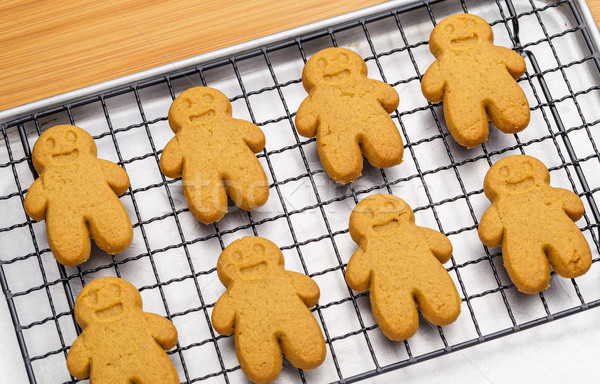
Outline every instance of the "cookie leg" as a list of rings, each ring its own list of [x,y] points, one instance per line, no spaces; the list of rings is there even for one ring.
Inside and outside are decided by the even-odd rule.
[[[267,178],[263,168],[254,154],[240,156],[240,157],[231,162],[231,168],[224,172],[224,178],[226,185],[226,189],[228,194],[238,207],[249,211],[257,208],[265,204],[269,195],[269,186]]]
[[[327,135],[321,132],[327,128],[323,127],[323,129],[320,128],[317,134],[317,146],[318,152],[322,165],[329,176],[335,181],[339,183],[346,184],[356,180],[361,174],[363,164],[363,160],[361,150],[357,140],[343,137],[340,135],[331,134]]]
[[[504,264],[511,280],[520,291],[526,293],[538,293],[549,287],[550,277],[550,269],[548,260],[544,252],[542,245],[535,241],[527,239],[527,234],[522,234],[518,236],[508,233],[502,243],[502,251]]]
[[[146,363],[139,365],[144,369],[140,369],[134,374],[130,374],[128,379],[122,382],[125,384],[129,384],[133,383],[138,384],[152,384],[156,383],[167,384],[180,384],[179,378],[175,369],[168,357],[159,355],[154,359],[148,357]],[[168,361],[164,361],[165,358]]]
[[[591,266],[592,260],[590,248],[585,238],[577,226],[571,224],[570,226],[574,228],[563,232],[557,236],[555,241],[546,247],[546,251],[551,265],[554,271],[565,278],[572,278],[580,276],[587,272]]]
[[[184,168],[182,176],[183,191],[189,208],[193,216],[204,224],[211,224],[218,221],[224,216],[227,211],[227,196],[221,175],[214,170],[209,169],[199,164],[197,168],[192,165]]]
[[[365,156],[373,166],[380,168],[387,168],[398,164],[402,161],[403,151],[403,142],[397,127],[389,116],[382,113],[369,122],[369,126],[360,137],[360,144]]]
[[[49,209],[46,217],[47,235],[50,248],[57,261],[66,266],[75,266],[81,264],[89,258],[90,250],[90,239],[88,230],[83,217],[81,213],[71,212],[59,212]]]
[[[444,98],[444,114],[447,127],[454,139],[460,144],[469,148],[477,146],[487,140],[489,131],[489,124],[487,115],[485,109],[481,100],[460,100],[449,96]]]
[[[374,317],[384,335],[393,340],[401,341],[410,338],[417,331],[419,324],[418,314],[416,308],[413,298],[403,291],[392,287],[386,289],[376,286],[372,286],[370,293],[370,300]]]
[[[247,377],[252,381],[258,383],[266,383],[274,381],[280,373],[282,366],[282,353],[279,344],[274,335],[267,334],[248,330],[248,332],[235,334],[235,341],[236,353],[242,370]]]
[[[435,325],[442,326],[447,325],[455,321],[461,312],[461,300],[456,288],[452,280],[445,269],[440,264],[439,267],[430,268],[428,281],[423,282],[416,291],[415,298],[423,317],[431,323]]]
[[[488,105],[487,109],[494,126],[505,133],[516,133],[521,131],[528,125],[530,118],[530,111],[528,102],[522,90],[516,85],[506,92],[493,95]]]
[[[281,348],[287,359],[291,362],[294,367],[306,370],[312,369],[317,367],[324,361],[326,354],[325,341],[321,330],[314,318],[311,314],[306,314],[306,319],[301,316],[292,320],[292,324],[288,327],[288,331],[283,333],[280,338]]]
[[[132,225],[126,210],[120,201],[115,197],[110,197],[102,207],[92,213],[88,218],[88,227],[91,235],[97,245],[110,254],[113,254],[124,251],[132,242],[133,234]]]

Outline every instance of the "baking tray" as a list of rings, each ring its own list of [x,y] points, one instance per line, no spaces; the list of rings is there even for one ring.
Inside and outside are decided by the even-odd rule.
[[[321,367],[304,373],[285,362],[280,382],[355,382],[600,306],[598,216],[596,198],[600,190],[600,155],[596,144],[599,120],[600,64],[596,47],[599,33],[584,1],[497,0],[493,1],[435,0],[414,2],[396,1],[95,86],[0,113],[2,137],[0,144],[0,246],[0,282],[8,304],[28,377],[31,383],[71,382],[64,359],[79,330],[73,318],[73,302],[83,285],[96,277],[110,275],[124,277],[141,290],[145,310],[171,318],[179,332],[179,343],[169,354],[183,382],[237,382],[245,380],[236,360],[232,337],[217,336],[209,322],[214,302],[224,290],[216,275],[215,265],[222,248],[241,236],[258,235],[271,239],[282,248],[288,269],[309,274],[321,287],[320,304],[312,311],[325,332],[328,356]],[[346,263],[356,248],[347,231],[349,214],[356,203],[371,193],[392,193],[406,200],[414,208],[417,223],[446,233],[454,245],[454,255],[447,268],[462,297],[462,313],[456,322],[440,329],[422,320],[418,333],[406,342],[393,342],[383,337],[371,314],[367,293],[352,292],[343,280]],[[505,156],[522,153],[536,156],[549,167],[553,186],[574,190],[584,201],[586,212],[578,224],[593,250],[593,264],[587,275],[571,280],[552,275],[551,288],[536,296],[519,293],[510,281],[502,264],[500,249],[487,249],[478,241],[476,224],[489,204],[482,191],[482,179],[492,163]],[[30,149],[42,130],[57,124],[75,124],[89,131],[96,141],[99,156],[122,165],[131,177],[130,189],[121,199],[134,222],[134,241],[128,250],[112,257],[94,247],[89,261],[77,267],[65,268],[56,263],[46,243],[45,224],[28,220],[21,203],[36,174],[30,163]],[[257,156],[268,174],[271,195],[266,205],[250,213],[230,207],[231,212],[219,223],[207,227],[193,219],[182,195],[181,180],[166,179],[157,168],[161,150],[173,135],[165,118],[172,99],[188,87],[206,85],[221,89],[232,101],[234,117],[250,120],[262,128],[267,138],[266,150]],[[362,178],[344,187],[328,179],[319,162],[314,139],[299,138],[293,124],[296,109],[306,95],[299,78],[306,59],[319,50],[331,46],[349,47],[366,59],[370,77],[389,82],[400,94],[400,108],[392,114],[407,147],[402,165],[380,171],[366,162]],[[440,105],[428,103],[420,93],[420,77],[433,60],[426,41],[435,23],[448,15],[467,11],[480,15],[492,24],[497,44],[512,47],[525,56],[528,71],[519,81],[529,100],[532,112],[530,127],[517,135],[504,135],[493,129],[485,145],[469,150],[457,145],[447,132]]]

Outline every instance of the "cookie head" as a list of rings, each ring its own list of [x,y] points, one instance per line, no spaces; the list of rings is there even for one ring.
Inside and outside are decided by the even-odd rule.
[[[353,239],[358,243],[363,236],[382,234],[383,235],[395,232],[398,227],[405,223],[414,223],[415,220],[413,212],[409,205],[401,199],[393,195],[385,194],[377,194],[368,197],[359,202],[352,212],[350,218],[350,233]]]
[[[248,236],[235,241],[224,249],[219,258],[217,266],[217,271],[219,278],[227,288],[231,282],[237,280],[259,280],[270,274],[277,273],[277,269],[282,269],[284,265],[284,259],[281,250],[271,241],[261,238]]]
[[[182,128],[188,126],[202,126],[207,124],[214,120],[218,114],[224,114],[230,118],[232,115],[232,108],[229,99],[221,92],[213,88],[207,87],[195,87],[182,92],[173,102],[170,108],[168,116],[169,123],[173,131],[176,133]]]
[[[126,316],[129,311],[142,308],[142,301],[141,296],[135,287],[130,283],[122,279],[114,277],[102,277],[94,280],[85,286],[77,298],[75,306],[75,315],[78,323],[84,330],[89,324],[98,323],[109,323],[118,320],[123,316]]]
[[[341,84],[346,82],[353,76],[367,76],[367,68],[363,59],[356,52],[343,48],[328,48],[318,52],[309,59],[304,68],[302,78],[304,86],[308,91],[318,84],[333,85]]]
[[[49,128],[41,135],[36,142],[33,149],[32,158],[35,168],[40,172],[47,166],[55,166],[59,167],[73,164],[83,156],[90,155],[96,156],[96,146],[92,137],[84,130],[78,127],[70,125],[60,125]]]
[[[542,162],[535,158],[525,155],[512,155],[504,158],[495,163],[489,170],[486,175],[484,181],[484,190],[487,197],[491,200],[501,194],[515,195],[529,192],[538,185],[549,185],[550,175],[548,170]]]
[[[470,14],[457,14],[446,18],[436,25],[431,34],[429,42],[430,50],[436,57],[446,49],[455,50],[461,50],[470,49],[483,42],[493,43],[493,33],[489,24],[481,17]]]

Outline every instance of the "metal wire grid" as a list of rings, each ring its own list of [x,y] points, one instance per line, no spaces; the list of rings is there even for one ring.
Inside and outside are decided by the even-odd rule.
[[[234,355],[232,339],[216,335],[210,324],[210,311],[223,289],[216,280],[215,264],[220,251],[237,236],[270,234],[274,226],[287,234],[271,237],[284,251],[287,268],[304,272],[321,284],[322,302],[313,310],[324,332],[328,348],[327,360],[322,367],[306,373],[286,365],[281,375],[300,382],[327,381],[354,382],[522,330],[600,305],[600,293],[587,283],[598,271],[600,245],[597,233],[599,217],[595,196],[600,190],[590,175],[598,174],[600,159],[593,129],[600,121],[593,118],[588,96],[597,104],[600,64],[596,50],[573,0],[538,6],[535,1],[438,1],[424,1],[281,43],[62,106],[1,125],[5,156],[0,165],[3,176],[0,204],[5,212],[19,212],[9,218],[0,218],[0,242],[5,250],[0,263],[0,277],[30,382],[76,381],[66,371],[64,359],[79,330],[73,316],[74,298],[84,284],[99,275],[117,275],[133,281],[144,296],[145,310],[163,314],[177,325],[181,342],[169,353],[184,382],[234,382],[243,377]],[[418,84],[426,66],[418,57],[427,47],[428,32],[438,20],[452,13],[485,10],[497,15],[491,23],[497,35],[504,29],[514,48],[527,58],[528,72],[519,80],[531,102],[532,122],[542,127],[529,136],[530,128],[512,137],[514,144],[494,135],[478,150],[467,151],[456,146],[446,130],[439,105],[424,103],[392,114],[406,142],[405,163],[392,169],[378,170],[366,165],[363,178],[345,188],[330,182],[316,159],[314,140],[298,137],[293,121],[297,105],[300,72],[282,74],[286,67],[279,56],[300,55],[302,65],[314,50],[338,44],[349,32],[351,45],[358,34],[368,44],[370,77],[378,77],[400,90]],[[167,132],[166,107],[156,116],[146,90],[164,88],[171,100],[192,82],[210,86],[221,81],[227,72],[237,88],[230,92],[236,118],[245,105],[248,118],[266,131],[267,148],[258,156],[270,177],[271,202],[278,206],[279,212],[233,212],[221,222],[205,228],[193,220],[181,199],[181,180],[168,180],[157,171],[152,182],[137,186],[134,180],[141,168],[158,167],[163,132]],[[433,227],[448,235],[456,247],[449,269],[463,300],[463,312],[456,323],[443,329],[423,322],[417,335],[401,344],[388,341],[380,333],[370,313],[367,293],[354,293],[343,283],[344,268],[355,246],[349,239],[347,223],[349,209],[369,193],[394,193],[413,203],[418,224]],[[500,249],[487,249],[476,242],[478,218],[486,206],[480,181],[488,167],[498,158],[513,153],[537,154],[540,150],[558,158],[550,167],[554,185],[562,183],[583,198],[587,207],[581,228],[593,249],[593,267],[585,277],[569,280],[553,278],[551,289],[534,296],[519,295],[501,266]],[[91,260],[76,268],[65,268],[55,262],[45,240],[44,225],[28,219],[22,208],[23,197],[36,174],[30,163],[30,145],[46,126],[62,123],[78,124],[89,119],[102,122],[103,129],[92,132],[103,158],[112,158],[127,170],[133,182],[122,199],[134,221],[134,245],[122,254],[110,257],[95,249]],[[268,119],[259,119],[254,99],[273,94],[283,113]],[[577,41],[588,51],[564,62],[555,47],[563,36]],[[377,48],[381,24],[392,26],[398,37],[394,48],[382,51]],[[252,71],[243,69],[260,62],[272,84],[251,89]],[[147,216],[144,193],[156,194],[166,205],[165,213]],[[563,11],[572,24],[551,32],[546,16]],[[388,74],[393,71],[387,60],[402,54],[407,60],[393,64],[408,70],[394,82]],[[520,31],[534,24],[542,30],[540,39],[523,43]],[[595,81],[582,88],[572,86],[573,71],[589,73]],[[422,137],[409,120],[422,113],[432,124]],[[147,140],[145,151],[130,153],[128,135],[135,141]],[[155,245],[156,231],[175,235],[168,245]],[[271,146],[269,139],[275,130],[286,130],[287,138]],[[171,287],[187,284],[185,301],[171,293]],[[289,191],[305,197],[298,208],[290,200]],[[563,97],[553,98],[557,83],[567,91]],[[458,193],[436,186],[440,184],[456,184]],[[143,267],[152,280],[137,280]],[[118,109],[124,98],[131,98],[131,105]],[[44,340],[29,337],[30,332],[45,335]],[[580,119],[574,123],[564,105]],[[281,159],[290,154],[297,164]],[[490,278],[484,284],[473,276]],[[215,83],[208,74],[217,71]],[[342,327],[342,316],[351,324]],[[291,168],[292,177],[281,169]],[[463,216],[457,224],[451,217]]]

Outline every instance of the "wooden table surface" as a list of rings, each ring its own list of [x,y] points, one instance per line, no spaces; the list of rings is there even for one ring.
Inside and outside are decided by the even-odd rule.
[[[383,0],[293,0],[288,1],[256,0],[251,1],[235,0],[204,1],[190,0],[79,0],[75,1],[53,0],[1,0],[0,8],[0,110],[26,103],[206,52],[383,2]],[[600,20],[600,0],[588,0],[597,20]]]

